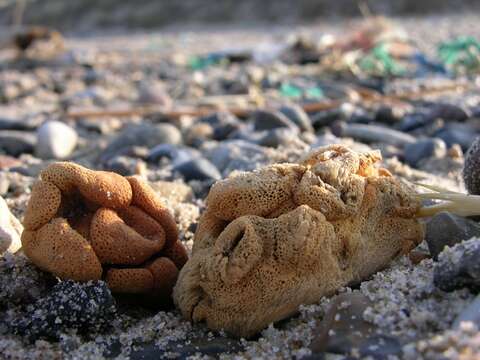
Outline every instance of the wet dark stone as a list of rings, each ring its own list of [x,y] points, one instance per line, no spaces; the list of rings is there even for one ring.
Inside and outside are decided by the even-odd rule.
[[[290,129],[282,128],[279,128],[271,130],[265,132],[265,135],[258,139],[257,144],[263,146],[276,148],[282,145],[286,145],[290,143],[296,139],[294,138],[298,138],[298,132]]]
[[[16,157],[22,154],[27,153],[33,153],[36,143],[36,137],[34,133],[12,130],[0,130],[0,151],[12,156]]]
[[[434,105],[431,109],[429,114],[429,118],[433,119],[437,119],[439,118],[447,121],[458,122],[463,122],[469,118],[469,114],[464,110],[458,106],[451,104],[443,103],[439,103]]]
[[[308,115],[300,106],[296,105],[285,105],[278,110],[285,115],[289,119],[298,126],[301,131],[312,132],[314,131],[312,126],[311,121]]]
[[[445,156],[447,152],[446,144],[443,140],[439,139],[431,138],[421,139],[416,142],[412,144],[407,144],[404,149],[404,159],[406,163],[413,167],[417,167],[420,161],[424,159],[432,157],[441,158]]]
[[[439,255],[437,264],[434,269],[434,284],[443,291],[451,291],[463,288],[467,288],[474,292],[480,292],[480,263],[478,260],[480,257],[480,238],[475,238],[455,245],[452,249],[445,250]]]
[[[383,123],[389,125],[393,125],[399,122],[400,121],[399,117],[395,114],[393,109],[391,107],[385,106],[381,106],[376,112],[374,121],[376,122]]]
[[[311,116],[311,120],[314,128],[316,129],[320,129],[326,126],[330,126],[332,124],[336,121],[343,119],[344,115],[342,110],[340,108],[318,112]]]
[[[70,280],[61,282],[54,286],[48,295],[38,300],[32,305],[28,307],[26,312],[21,319],[13,322],[11,327],[14,332],[28,337],[32,341],[42,338],[57,339],[61,333],[69,329],[75,329],[81,333],[93,335],[94,332],[103,331],[109,328],[116,315],[115,302],[107,285],[102,281],[92,281],[85,283],[79,283]]]
[[[282,113],[278,111],[260,110],[255,110],[251,116],[254,126],[254,131],[270,130],[272,129],[284,127],[292,129],[296,129],[298,127]]]
[[[476,137],[476,132],[467,125],[463,124],[450,124],[436,133],[435,136],[439,138],[443,139],[449,148],[455,144],[459,144],[462,148],[463,151],[467,151],[474,141]]]
[[[149,148],[151,148],[159,144],[177,144],[181,143],[182,139],[180,132],[177,128],[169,124],[159,124],[155,125],[151,124],[143,124],[139,125],[131,125],[126,127],[107,147],[103,152],[100,159],[103,162],[116,155],[121,151],[126,148],[134,146],[143,146]]]
[[[463,172],[463,178],[467,189],[470,194],[480,195],[480,137],[477,137],[469,149],[465,157],[465,160]]]
[[[204,158],[197,158],[179,164],[172,170],[180,172],[186,181],[195,180],[201,180],[199,181],[208,180],[221,180],[221,175],[218,169],[211,162]]]
[[[453,246],[458,243],[476,236],[480,236],[480,224],[470,219],[455,215],[448,212],[441,212],[430,219],[426,224],[426,232],[425,239],[429,247],[430,253],[435,260],[446,246]]]
[[[310,347],[313,353],[321,353],[326,352],[338,354],[349,354],[352,348],[360,348],[365,342],[368,337],[374,334],[375,327],[372,323],[366,322],[363,318],[363,313],[367,307],[372,305],[370,299],[359,293],[344,293],[337,296],[329,309],[315,331],[315,334]]]

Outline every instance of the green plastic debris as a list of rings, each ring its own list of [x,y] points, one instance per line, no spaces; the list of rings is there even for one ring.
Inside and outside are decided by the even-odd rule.
[[[303,90],[301,88],[289,83],[285,83],[281,85],[280,94],[284,97],[295,99],[298,99],[304,97],[311,99],[319,99],[324,97],[324,94],[321,88],[317,87],[311,87]]]
[[[210,55],[202,56],[193,56],[188,59],[187,63],[188,67],[192,70],[202,70],[213,65],[217,65],[222,63],[226,61],[226,58],[218,54],[208,54]]]
[[[456,73],[462,73],[466,74],[478,72],[480,71],[480,44],[474,37],[460,37],[452,41],[441,43],[438,47],[438,54],[441,61],[448,69]]]
[[[285,83],[281,85],[280,92],[282,96],[289,98],[300,98],[302,95],[302,90],[298,87],[294,85],[287,83]]]
[[[373,48],[368,54],[361,58],[358,64],[361,70],[370,75],[389,76],[401,76],[405,75],[406,71],[404,67],[400,65],[393,59],[389,53],[385,44],[381,43]]]

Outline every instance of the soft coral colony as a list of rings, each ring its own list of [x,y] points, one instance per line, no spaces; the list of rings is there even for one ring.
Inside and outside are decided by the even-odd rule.
[[[123,177],[113,173],[90,170],[72,163],[55,163],[46,168],[34,186],[24,219],[25,230],[22,237],[24,251],[37,266],[59,277],[81,281],[104,278],[115,293],[156,293],[160,302],[170,300],[173,287],[173,300],[185,318],[196,322],[205,321],[210,329],[227,331],[235,336],[250,336],[267,326],[296,312],[299,305],[318,302],[322,296],[333,294],[340,287],[359,282],[388,265],[392,259],[409,251],[423,240],[423,227],[417,218],[421,213],[421,197],[378,165],[381,159],[380,151],[358,153],[342,145],[332,145],[314,150],[297,163],[276,164],[251,172],[237,173],[213,185],[206,200],[207,206],[199,222],[190,260],[180,240],[174,219],[148,184],[136,177]]]

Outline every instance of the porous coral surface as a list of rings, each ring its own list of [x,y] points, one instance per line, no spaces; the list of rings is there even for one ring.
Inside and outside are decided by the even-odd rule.
[[[41,172],[40,179],[32,188],[32,192],[23,221],[25,229],[22,235],[23,251],[39,267],[63,279],[71,279],[79,281],[97,280],[104,277],[112,291],[122,293],[153,293],[164,299],[168,299],[180,269],[187,260],[186,250],[178,240],[178,233],[174,219],[161,200],[144,180],[134,177],[123,177],[117,174],[103,171],[94,171],[73,163],[59,162],[50,165]]]
[[[195,237],[192,256],[180,273],[174,292],[174,300],[186,318],[197,322],[205,321],[211,329],[223,329],[236,336],[251,336],[269,324],[295,313],[300,305],[313,303],[343,286],[358,282],[387,265],[392,259],[416,246],[423,238],[423,227],[414,217],[420,205],[411,190],[399,182],[386,170],[374,166],[382,158],[378,151],[358,153],[342,145],[331,145],[313,151],[297,164],[277,164],[249,173],[239,173],[214,185],[207,198],[207,208],[200,220]]]

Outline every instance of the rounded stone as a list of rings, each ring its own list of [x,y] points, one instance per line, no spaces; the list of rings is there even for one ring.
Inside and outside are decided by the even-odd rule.
[[[467,189],[470,194],[480,195],[480,137],[477,137],[469,149],[466,155],[465,160],[463,172],[463,178]]]
[[[69,126],[59,121],[48,121],[40,126],[37,132],[37,142],[35,152],[37,156],[43,159],[64,159],[71,155],[76,146],[77,142],[78,136],[75,130]]]

